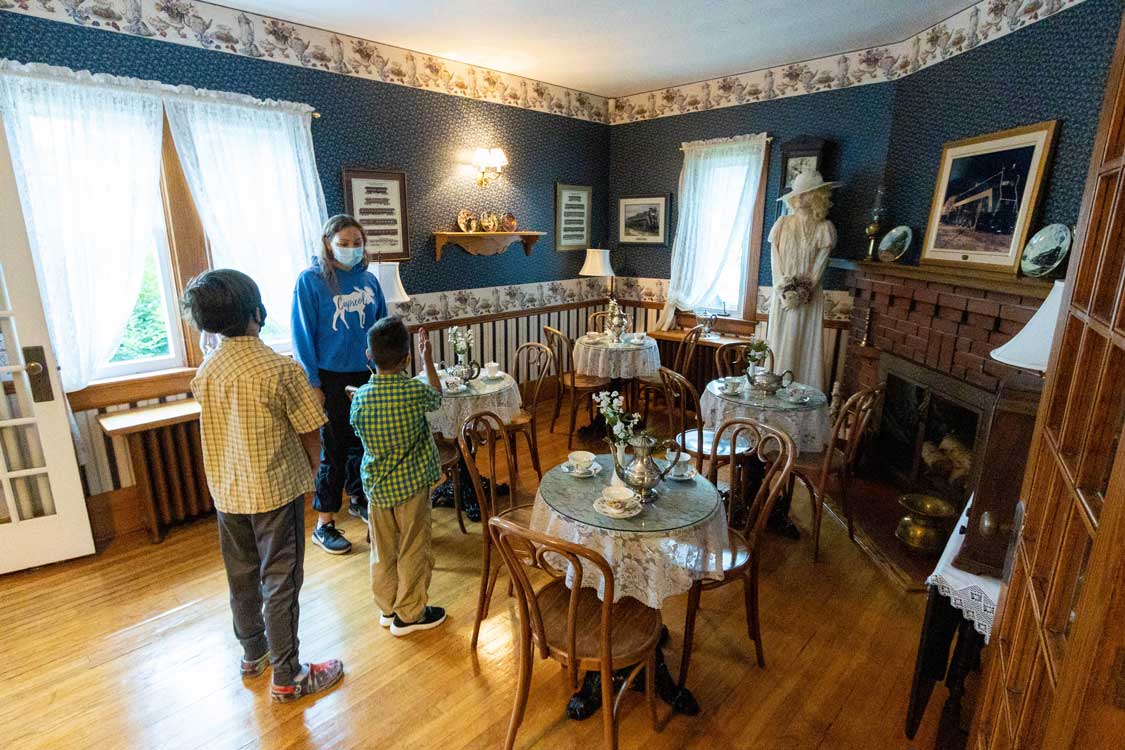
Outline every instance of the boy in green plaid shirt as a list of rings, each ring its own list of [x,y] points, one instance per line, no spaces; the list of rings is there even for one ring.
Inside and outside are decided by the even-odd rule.
[[[441,407],[440,384],[424,329],[419,332],[419,345],[428,384],[412,379],[404,372],[410,360],[410,335],[399,317],[387,317],[376,322],[368,332],[368,358],[375,364],[376,372],[352,397],[350,420],[365,449],[360,471],[369,504],[369,524],[371,532],[371,585],[375,601],[380,610],[380,624],[398,636],[439,626],[445,621],[445,609],[427,605],[427,593],[434,561],[431,548],[430,489],[440,476],[437,451],[425,414]]]

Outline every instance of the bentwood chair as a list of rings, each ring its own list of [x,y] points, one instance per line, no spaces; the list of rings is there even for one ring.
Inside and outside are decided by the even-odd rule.
[[[536,342],[527,342],[518,347],[515,353],[513,377],[521,391],[522,409],[518,414],[509,420],[506,426],[511,434],[513,463],[518,471],[518,453],[516,449],[515,439],[518,434],[522,434],[527,442],[533,467],[540,479],[543,479],[539,456],[537,433],[537,421],[539,397],[543,383],[553,367],[554,356],[549,346]]]
[[[703,462],[707,461],[715,465],[728,463],[733,448],[729,440],[715,441],[715,431],[705,428],[698,392],[686,377],[663,366],[659,371],[664,384],[664,395],[670,415],[673,439],[683,450],[695,459],[697,472],[703,473]],[[751,447],[744,439],[739,445],[740,452]]]
[[[493,517],[489,523],[495,544],[516,587],[520,625],[518,683],[504,749],[512,750],[523,719],[531,683],[533,648],[541,658],[557,660],[566,670],[571,689],[577,691],[580,672],[599,671],[601,679],[604,749],[617,749],[617,719],[620,700],[643,668],[645,673],[645,692],[653,728],[660,731],[655,699],[656,650],[662,634],[661,613],[628,596],[614,603],[615,581],[612,569],[603,557],[591,549],[531,530],[507,517]],[[552,579],[536,591],[528,575],[528,567],[537,567]],[[631,669],[615,698],[613,693],[614,671]],[[600,601],[594,585],[600,580],[603,585],[603,597]],[[568,588],[565,571],[573,575]]]
[[[736,342],[721,345],[715,350],[714,359],[715,367],[718,377],[723,378],[744,374],[749,364],[749,344]]]
[[[806,486],[812,507],[814,546],[814,562],[819,559],[819,538],[824,504],[832,479],[836,477],[840,490],[840,496],[848,527],[849,538],[854,540],[854,521],[848,491],[851,478],[863,442],[873,426],[874,416],[883,400],[885,386],[881,384],[874,387],[858,391],[846,401],[835,421],[825,450],[817,453],[802,452],[796,461],[789,488],[791,493],[797,480]]]
[[[670,369],[686,377],[690,377],[691,370],[694,364],[696,349],[704,328],[702,324],[688,330],[677,345],[672,365]],[[643,417],[646,425],[648,422],[651,399],[662,397],[664,392],[663,381],[659,373],[636,378],[638,389],[639,402],[643,404]]]
[[[453,493],[453,503],[456,509],[457,521],[462,534],[468,534],[464,521],[461,503],[461,486],[460,453],[456,444],[443,438],[439,435],[435,435],[435,439],[438,449],[438,459],[440,468],[444,477],[451,482]]]
[[[794,460],[795,446],[786,433],[752,419],[740,418],[726,421],[713,436],[713,450],[717,450],[720,441],[745,443],[753,447],[739,452],[730,463],[727,504],[728,524],[728,543],[722,554],[723,576],[722,580],[696,582],[689,591],[679,683],[683,687],[690,661],[696,616],[699,608],[702,592],[740,581],[743,586],[748,635],[754,642],[758,666],[765,667],[759,612],[758,583],[761,539],[766,522],[775,503],[787,487]],[[713,484],[718,482],[718,463],[712,462],[708,477]]]
[[[570,411],[567,449],[572,448],[575,430],[579,398],[606,389],[611,381],[607,378],[583,375],[574,372],[573,355],[573,344],[569,338],[559,330],[545,325],[543,330],[549,346],[554,356],[556,380],[554,410],[550,429],[552,433],[560,413],[564,390],[570,399]],[[591,407],[593,402],[587,399]]]
[[[475,650],[482,621],[488,616],[489,606],[498,574],[500,562],[493,559],[492,540],[486,524],[492,518],[500,514],[523,526],[530,522],[531,505],[515,505],[518,497],[518,485],[514,459],[514,441],[500,417],[489,411],[479,411],[466,417],[458,435],[458,442],[480,507],[482,520],[482,572],[476,613],[471,640],[471,648]],[[508,473],[508,508],[500,509],[498,501],[501,468]],[[488,478],[488,488],[486,492],[482,478],[481,463]]]
[[[609,310],[599,311],[590,313],[587,320],[588,327],[587,331],[600,331],[604,329],[606,319],[609,317]],[[627,331],[631,328],[631,322],[626,318],[625,323]]]

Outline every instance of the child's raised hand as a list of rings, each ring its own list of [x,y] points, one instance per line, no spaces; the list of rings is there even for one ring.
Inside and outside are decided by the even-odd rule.
[[[418,338],[419,336],[418,348],[420,356],[424,359],[430,355],[431,349],[431,344],[424,326],[418,329]]]

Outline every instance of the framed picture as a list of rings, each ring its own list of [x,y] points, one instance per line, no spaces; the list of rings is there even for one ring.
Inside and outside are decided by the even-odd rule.
[[[667,214],[671,196],[667,194],[652,196],[619,197],[618,242],[624,244],[666,245],[668,241],[668,229]]]
[[[359,168],[344,168],[343,173],[345,208],[363,227],[367,239],[366,252],[370,259],[380,261],[407,261],[411,258],[407,218],[407,188],[405,172]]]
[[[1027,237],[1030,221],[1036,209],[1056,130],[1056,120],[949,143],[944,145],[921,257],[921,263],[1016,273]]]
[[[591,221],[592,187],[556,183],[556,250],[564,251],[585,249],[591,246]]]
[[[803,136],[786,142],[781,145],[781,181],[778,194],[779,197],[789,191],[793,181],[802,171],[815,170],[824,173],[823,167],[827,143],[824,139]]]

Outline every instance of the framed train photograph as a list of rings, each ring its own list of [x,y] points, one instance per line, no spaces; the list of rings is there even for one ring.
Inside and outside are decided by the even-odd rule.
[[[618,239],[619,244],[668,245],[668,210],[670,203],[670,194],[661,195],[620,197],[619,202]]]

